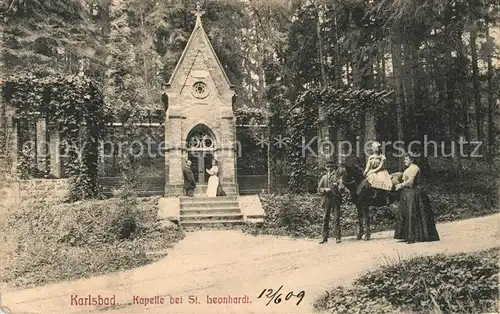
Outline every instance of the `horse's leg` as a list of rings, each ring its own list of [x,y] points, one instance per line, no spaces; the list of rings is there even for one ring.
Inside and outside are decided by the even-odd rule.
[[[358,231],[357,238],[358,240],[362,239],[362,237],[364,233],[363,225],[364,223],[364,206],[362,205],[356,205],[358,218]]]
[[[363,211],[364,211],[363,215],[365,228],[366,232],[365,233],[365,240],[370,240],[371,235],[370,224],[370,211],[369,213],[370,206],[366,205],[368,206],[363,206]]]

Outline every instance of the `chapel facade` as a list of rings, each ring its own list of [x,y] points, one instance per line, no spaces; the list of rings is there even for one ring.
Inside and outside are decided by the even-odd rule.
[[[238,194],[237,176],[236,131],[236,124],[233,108],[235,97],[234,85],[230,81],[216,54],[212,45],[203,27],[201,19],[203,13],[198,4],[196,12],[196,22],[191,35],[166,87],[164,95],[166,99],[165,132],[165,196],[171,196],[183,195],[183,177],[182,168],[187,159],[191,160],[193,173],[197,182],[196,194],[203,195],[208,181],[208,175],[205,170],[210,168],[213,157],[218,161],[220,182],[227,194],[232,195]]]

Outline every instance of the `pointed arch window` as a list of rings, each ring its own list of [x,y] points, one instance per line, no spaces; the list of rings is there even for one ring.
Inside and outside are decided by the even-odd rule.
[[[193,150],[210,150],[215,148],[215,141],[212,135],[206,129],[202,128],[198,128],[192,131],[189,135],[187,141],[187,148]]]

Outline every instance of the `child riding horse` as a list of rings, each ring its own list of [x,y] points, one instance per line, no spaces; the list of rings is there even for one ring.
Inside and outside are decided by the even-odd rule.
[[[381,152],[381,144],[378,142],[373,142],[372,145],[373,154],[369,156],[366,166],[365,170],[363,173],[366,178],[366,182],[365,185],[369,184],[374,190],[374,199],[378,198],[382,191],[380,190],[389,191],[393,191],[394,186],[391,180],[391,177],[387,170],[386,163],[386,158]],[[389,204],[390,203],[390,199],[386,197],[386,203]],[[363,184],[360,189],[364,188]]]
[[[361,169],[355,165],[341,164],[339,166],[338,173],[344,185],[350,192],[352,201],[356,206],[358,214],[358,227],[359,225],[357,239],[361,239],[364,234],[365,236],[365,240],[369,240],[371,235],[369,210],[370,206],[379,207],[386,206],[393,203],[399,199],[400,191],[381,191],[376,195],[373,188],[365,184],[365,178]],[[401,182],[402,176],[401,172],[390,174],[390,179],[393,185]]]

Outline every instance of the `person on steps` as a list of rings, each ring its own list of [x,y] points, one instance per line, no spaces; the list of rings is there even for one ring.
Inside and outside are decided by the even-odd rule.
[[[217,191],[219,184],[218,171],[218,163],[216,159],[212,159],[212,168],[210,169],[206,169],[206,171],[210,176],[208,182],[207,188],[207,192],[206,193],[208,197],[216,197],[217,195]]]
[[[196,187],[195,178],[192,170],[191,169],[191,162],[188,158],[185,163],[183,170],[184,183],[183,188],[184,186],[184,192],[185,196],[193,197],[194,195],[194,190]]]

